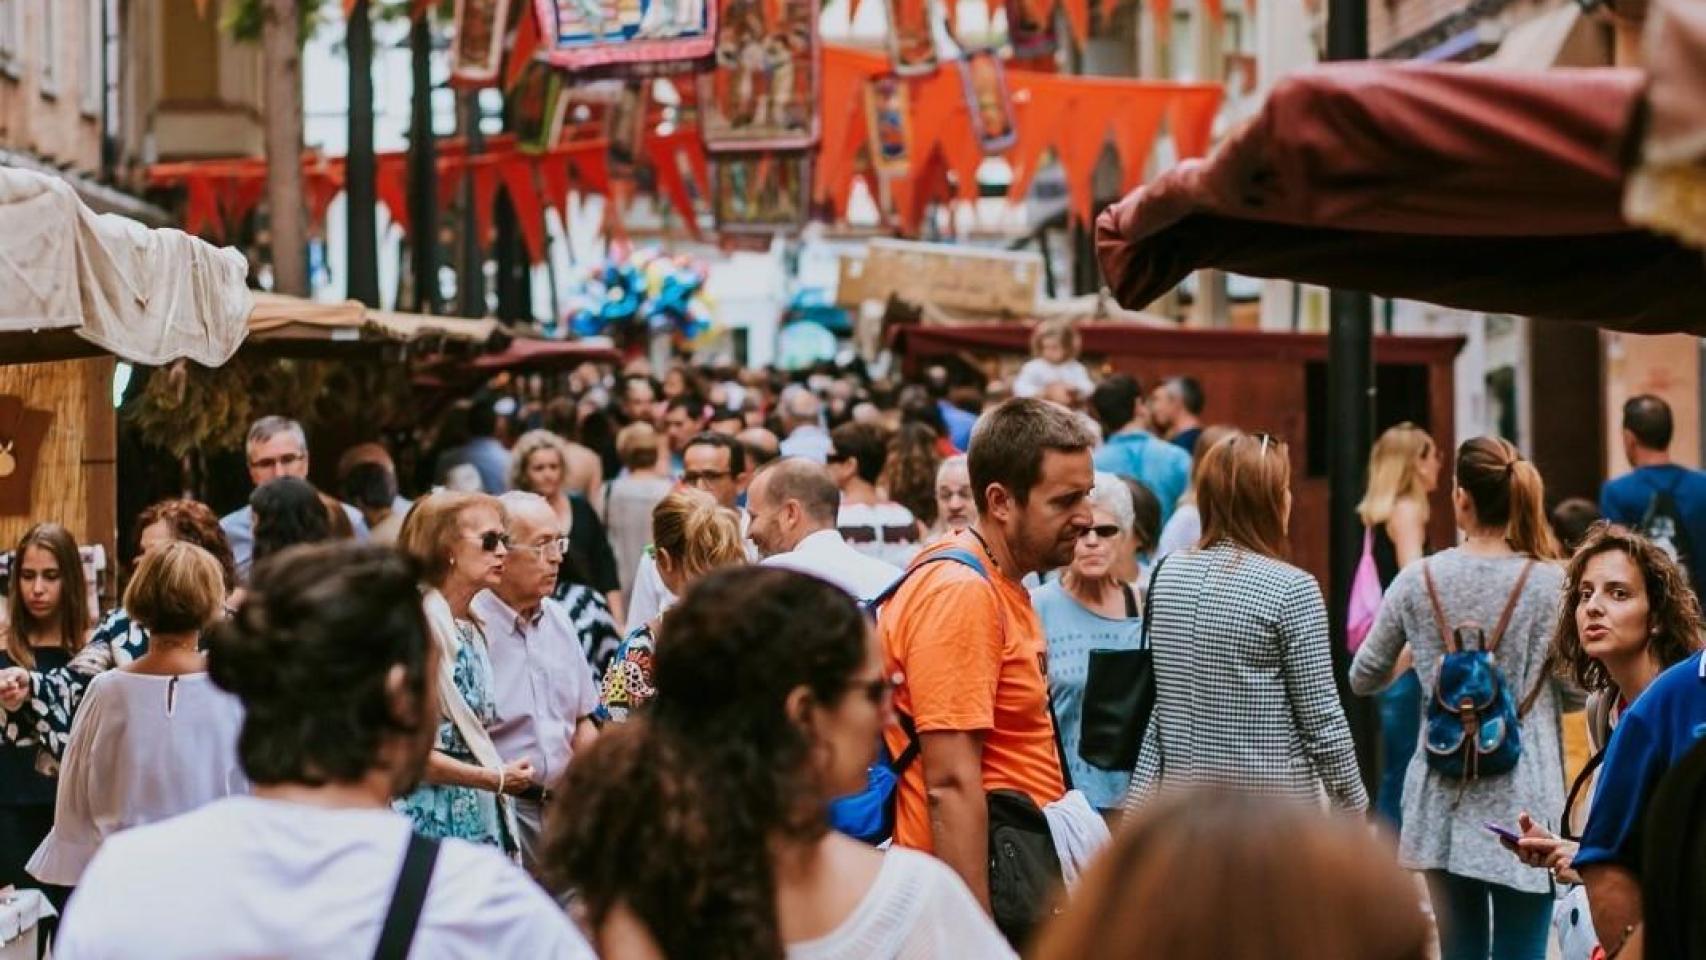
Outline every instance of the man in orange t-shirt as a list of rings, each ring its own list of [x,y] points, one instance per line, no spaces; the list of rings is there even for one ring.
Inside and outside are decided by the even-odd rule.
[[[1063,566],[1071,560],[1078,537],[1093,521],[1087,497],[1093,482],[1092,434],[1073,412],[1043,400],[1015,398],[986,414],[973,435],[967,462],[979,516],[976,524],[919,554],[914,566],[943,550],[959,548],[979,558],[988,577],[954,560],[934,562],[910,577],[878,615],[887,669],[902,676],[895,695],[895,710],[914,719],[921,752],[901,778],[896,801],[896,844],[933,853],[956,870],[988,911],[987,791],[1004,788],[1021,791],[1042,808],[1066,793],[1049,712],[1045,637],[1021,580],[1027,574]],[[898,724],[884,731],[889,750],[898,757],[908,740]]]

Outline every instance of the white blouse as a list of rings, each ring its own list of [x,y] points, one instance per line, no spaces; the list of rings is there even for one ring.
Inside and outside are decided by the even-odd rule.
[[[54,827],[29,862],[27,872],[43,882],[74,887],[106,837],[128,828],[166,819],[230,795],[249,793],[249,785],[239,766],[236,748],[244,713],[236,698],[216,687],[205,672],[171,677],[114,670],[94,678],[77,713],[60,773]]]
[[[970,960],[1016,958],[1014,952],[957,874],[933,856],[904,848],[890,848],[875,881],[850,916],[825,937],[787,946],[787,960],[934,960],[938,958],[966,958]]]

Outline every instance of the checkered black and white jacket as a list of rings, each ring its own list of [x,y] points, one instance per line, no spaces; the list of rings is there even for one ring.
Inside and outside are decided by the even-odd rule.
[[[1149,632],[1159,695],[1125,804],[1130,811],[1165,787],[1211,785],[1314,801],[1324,798],[1337,807],[1362,810],[1368,802],[1332,673],[1326,608],[1317,581],[1303,570],[1222,541],[1206,549],[1173,553],[1161,566],[1155,586]]]

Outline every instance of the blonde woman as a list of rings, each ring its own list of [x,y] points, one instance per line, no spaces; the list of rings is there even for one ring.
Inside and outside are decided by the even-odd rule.
[[[502,796],[522,793],[532,787],[532,763],[525,759],[504,765],[486,729],[495,718],[492,672],[485,637],[470,608],[476,594],[499,585],[508,551],[507,520],[499,500],[486,494],[442,492],[425,497],[410,512],[399,535],[398,548],[421,566],[426,620],[440,653],[437,684],[440,712],[438,731],[419,786],[395,806],[414,820],[416,831],[428,837],[461,839],[513,852],[516,834]]]
[[[715,570],[748,562],[738,516],[706,493],[692,488],[681,488],[668,495],[653,509],[653,552],[658,573],[672,596],[683,597],[691,584]],[[610,720],[625,721],[632,711],[648,703],[656,693],[652,680],[653,656],[668,618],[654,618],[638,625],[621,644],[604,676],[601,694],[601,713]]]
[[[1183,786],[1235,787],[1260,794],[1316,803],[1323,794],[1335,807],[1361,812],[1368,803],[1332,670],[1326,608],[1318,583],[1310,574],[1284,561],[1292,499],[1289,447],[1272,435],[1233,433],[1212,446],[1204,456],[1196,492],[1204,530],[1198,548],[1172,554],[1151,577],[1148,627],[1158,696],[1125,805],[1134,810],[1164,788]]]
[[[1368,486],[1357,511],[1370,535],[1371,548],[1382,591],[1387,590],[1402,569],[1421,559],[1427,551],[1426,530],[1429,518],[1429,497],[1437,488],[1441,462],[1438,447],[1427,432],[1414,424],[1402,423],[1385,430],[1372,448],[1367,474]],[[1381,722],[1381,771],[1375,810],[1396,832],[1402,829],[1402,793],[1406,772],[1417,745],[1421,718],[1421,685],[1412,666],[1408,646],[1400,655],[1398,679],[1379,695]]]
[[[94,677],[82,702],[61,769],[53,829],[28,863],[29,872],[44,883],[74,887],[106,838],[122,830],[174,817],[228,796],[249,793],[249,785],[238,764],[237,743],[244,715],[238,700],[212,683],[199,644],[202,632],[221,618],[226,594],[224,571],[216,557],[195,544],[173,540],[147,554],[124,595],[124,608],[147,633],[147,652],[132,662]]]

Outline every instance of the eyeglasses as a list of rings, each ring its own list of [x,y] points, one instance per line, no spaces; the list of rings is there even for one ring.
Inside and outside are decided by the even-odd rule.
[[[287,469],[305,461],[306,453],[290,453],[275,457],[249,461],[251,468],[257,470]]]
[[[1115,524],[1094,525],[1086,528],[1080,532],[1079,537],[1083,538],[1092,534],[1103,540],[1111,539],[1119,535],[1121,529]]]
[[[718,481],[733,476],[732,471],[726,470],[704,470],[702,471],[686,471],[681,476],[681,482],[687,486],[697,486],[701,484]]]
[[[570,540],[566,537],[559,536],[539,544],[524,544],[508,543],[509,549],[548,557],[553,550],[558,556],[566,555]]]
[[[508,534],[500,531],[486,531],[479,534],[467,535],[463,539],[479,541],[482,551],[489,553],[495,553],[500,546],[507,549],[512,546],[511,540]]]

